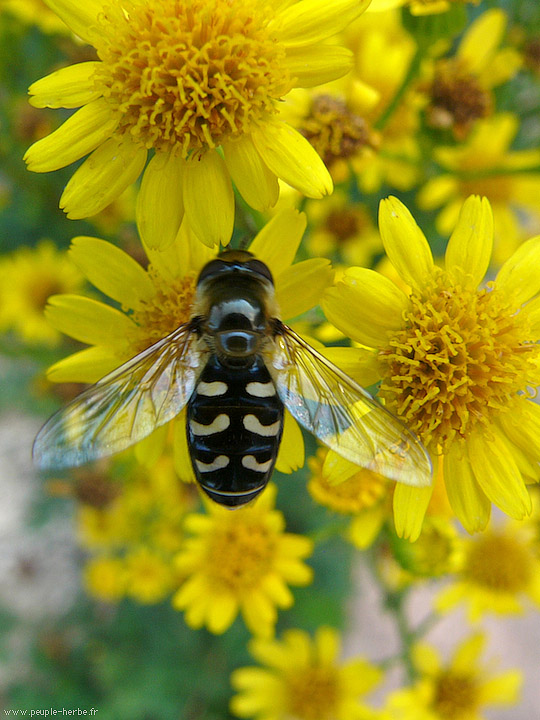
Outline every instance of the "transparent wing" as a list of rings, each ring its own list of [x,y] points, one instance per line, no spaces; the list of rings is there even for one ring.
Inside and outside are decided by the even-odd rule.
[[[43,469],[73,466],[116,453],[134,444],[180,413],[192,394],[200,370],[201,352],[197,349],[199,341],[190,324],[186,323],[162,340],[151,346],[104,377],[51,417],[39,431],[33,446],[33,457],[37,466]]]
[[[351,462],[403,483],[414,486],[426,486],[431,483],[432,473],[431,461],[423,445],[407,427],[375,400],[359,385],[319,353],[287,326],[278,322],[275,346],[267,359],[267,365],[282,401],[296,420],[329,447]]]

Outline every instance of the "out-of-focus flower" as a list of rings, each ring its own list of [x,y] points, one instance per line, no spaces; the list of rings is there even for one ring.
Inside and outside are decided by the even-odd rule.
[[[58,295],[51,298],[46,310],[47,318],[55,328],[91,346],[60,361],[49,369],[48,377],[55,382],[93,382],[171,332],[191,317],[197,276],[203,265],[214,256],[214,251],[197,240],[184,224],[178,240],[163,251],[152,250],[144,246],[150,262],[146,271],[130,256],[110,243],[96,238],[80,237],[74,239],[70,252],[72,258],[90,281],[102,292],[121,305],[121,311],[97,300],[75,295]],[[305,216],[292,209],[286,209],[277,214],[254,238],[249,249],[271,269],[275,281],[277,302],[283,319],[297,316],[317,304],[322,292],[332,281],[333,273],[328,260],[313,258],[292,265],[305,227]],[[283,472],[289,472],[303,463],[303,439],[296,423],[288,415],[276,468]],[[185,414],[181,413],[175,422],[174,444],[178,468],[182,478],[190,478],[192,473],[185,442]],[[162,447],[167,433],[167,425],[152,434],[151,439],[136,446],[141,460],[147,452],[155,454],[157,445]]]
[[[518,70],[522,61],[519,52],[511,47],[500,48],[507,24],[507,15],[503,10],[494,8],[485,12],[472,23],[464,34],[454,55],[436,62],[433,69],[433,75],[428,92],[430,100],[426,110],[428,123],[435,128],[452,129],[457,138],[464,138],[476,120],[492,115],[494,102],[491,90],[495,87],[509,80]]]
[[[38,26],[43,31],[47,33],[69,33],[70,31],[64,22],[59,18],[57,14],[47,7],[46,3],[42,0],[0,0],[0,13],[7,12],[17,17],[25,23]]]
[[[354,71],[344,78],[314,89],[296,90],[290,93],[284,107],[284,115],[310,142],[325,161],[336,183],[345,182],[353,172],[361,192],[375,193],[384,181],[399,189],[409,189],[417,181],[419,153],[415,137],[418,126],[419,107],[416,94],[411,92],[392,111],[381,130],[377,129],[406,75],[415,52],[415,42],[401,25],[398,13],[390,12],[363,16],[361,22],[352,23],[345,33],[345,42],[354,54]]]
[[[428,181],[417,196],[420,208],[430,210],[444,205],[437,218],[437,229],[442,234],[449,234],[455,225],[463,202],[471,193],[486,196],[492,205],[495,224],[495,250],[493,260],[499,266],[515,249],[523,239],[523,215],[533,216],[540,223],[540,150],[536,149],[513,151],[509,149],[518,129],[518,118],[510,114],[500,114],[491,118],[478,122],[465,143],[457,146],[435,148],[434,157],[446,172]]]
[[[416,646],[413,653],[413,662],[420,677],[413,687],[392,692],[387,701],[385,720],[483,720],[484,716],[483,711],[486,706],[514,705],[518,703],[522,682],[522,674],[517,670],[511,670],[495,674],[481,665],[480,656],[484,648],[485,638],[480,634],[474,634],[458,646],[449,664],[443,663],[438,653],[433,647],[423,644]]]
[[[355,658],[339,663],[339,634],[330,627],[320,627],[312,640],[305,631],[295,629],[286,631],[281,640],[252,639],[249,647],[251,654],[264,667],[244,667],[234,671],[231,678],[233,687],[239,692],[231,699],[231,711],[240,718],[284,720],[291,718],[298,720],[368,720],[376,715],[360,698],[374,688],[380,680],[382,673],[378,668],[362,658]]]
[[[491,208],[485,198],[472,197],[464,203],[457,225],[449,241],[445,257],[445,270],[435,266],[428,242],[405,206],[393,197],[381,202],[379,223],[386,253],[410,291],[406,293],[386,278],[367,268],[350,268],[337,285],[326,292],[321,305],[331,323],[365,348],[362,352],[352,349],[365,370],[366,386],[380,378],[379,393],[386,406],[417,434],[435,459],[441,455],[444,480],[451,507],[469,532],[486,528],[492,502],[514,518],[522,519],[531,512],[531,499],[525,483],[539,480],[540,432],[540,406],[531,401],[527,391],[540,385],[539,304],[540,278],[540,237],[529,240],[503,265],[494,282],[479,288],[489,264],[493,240]],[[398,534],[412,539],[418,537],[433,488],[413,488],[399,483],[394,490],[394,518]]]
[[[186,623],[195,630],[204,626],[217,635],[226,631],[240,612],[249,630],[256,636],[271,637],[277,618],[277,608],[283,609],[291,607],[294,601],[289,585],[303,586],[311,583],[313,570],[302,561],[312,553],[312,542],[306,537],[284,532],[284,516],[274,508],[276,488],[271,484],[253,505],[231,512],[227,509],[207,501],[208,515],[194,514],[186,517],[186,531],[192,535],[186,538],[176,560],[176,568],[183,583],[173,599],[174,608],[184,611]]]
[[[107,473],[97,469],[93,471],[78,471],[76,478],[75,495],[79,501],[78,518],[78,531],[80,542],[90,554],[84,570],[85,585],[92,595],[109,602],[116,602],[127,596],[143,604],[153,604],[161,601],[179,586],[173,558],[181,546],[184,534],[183,524],[186,513],[193,508],[194,496],[186,485],[178,480],[171,457],[163,456],[150,467],[133,466],[129,475],[129,480],[123,483],[116,475],[117,471],[125,476],[125,468],[112,464]]]
[[[60,203],[70,218],[88,217],[102,210],[143,172],[149,150],[156,151],[143,175],[137,216],[143,238],[150,247],[162,249],[174,241],[184,215],[197,238],[211,246],[229,243],[234,221],[233,182],[248,204],[261,211],[274,205],[278,197],[278,176],[310,197],[320,197],[332,191],[332,181],[319,156],[306,140],[280,119],[279,101],[294,87],[311,87],[344,75],[352,65],[349,51],[326,41],[363,12],[369,0],[308,0],[274,5],[263,0],[251,0],[232,6],[228,0],[157,0],[149,4],[141,0],[107,1],[48,1],[74,33],[95,47],[99,60],[71,65],[34,83],[30,89],[34,106],[81,108],[56,131],[31,146],[26,155],[29,169],[41,173],[63,167],[91,153],[66,186]],[[160,232],[155,232],[154,216],[162,218]]]
[[[311,475],[308,482],[308,490],[316,502],[338,513],[353,516],[346,535],[355,546],[362,549],[370,546],[376,538],[389,514],[390,484],[387,479],[365,468],[361,468],[338,456],[332,451],[320,448],[315,457],[307,459]],[[339,472],[340,483],[329,482],[328,474],[325,470],[325,458],[331,454],[333,468]],[[338,463],[339,469],[335,468]]]
[[[12,330],[25,342],[32,344],[56,345],[60,343],[61,334],[47,322],[43,315],[43,311],[50,296],[59,293],[68,293],[80,291],[84,285],[83,276],[65,252],[60,250],[49,240],[42,240],[34,249],[23,247],[8,255],[0,256],[0,330]]]
[[[374,256],[381,254],[383,250],[379,232],[371,217],[368,209],[365,205],[352,202],[341,189],[337,189],[332,195],[319,201],[309,200],[304,204],[310,230],[306,240],[306,246],[311,256],[320,257],[335,257],[347,264],[370,266]]]
[[[418,16],[438,14],[448,12],[455,4],[463,5],[467,3],[478,5],[481,0],[372,0],[372,8],[370,5],[370,10],[374,11],[403,6],[407,6],[410,10],[411,14]]]
[[[453,583],[441,592],[435,605],[439,611],[446,611],[461,603],[466,604],[470,621],[476,621],[487,614],[494,613],[501,615],[522,613],[530,600],[540,608],[540,544],[538,534],[537,517],[535,521],[527,520],[520,523],[513,521],[503,524],[490,526],[483,534],[477,537],[464,539],[462,543],[462,560]]]

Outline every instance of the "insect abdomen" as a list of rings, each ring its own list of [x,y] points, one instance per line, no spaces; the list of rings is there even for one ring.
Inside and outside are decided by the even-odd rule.
[[[216,355],[212,355],[200,376],[196,387],[187,407],[187,435],[191,458],[196,478],[203,489],[215,502],[232,507],[246,504],[264,489],[272,473],[281,439],[283,427],[283,404],[277,395],[271,378],[263,362],[258,357],[249,368],[232,368],[222,365]]]

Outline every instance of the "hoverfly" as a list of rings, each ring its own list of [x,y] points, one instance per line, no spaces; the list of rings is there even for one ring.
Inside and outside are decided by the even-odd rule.
[[[415,435],[341,370],[332,364],[278,318],[272,275],[265,264],[246,251],[226,250],[205,265],[198,278],[192,319],[97,382],[48,420],[36,437],[33,453],[36,464],[43,469],[78,465],[121,451],[149,435],[153,430],[174,418],[187,406],[186,437],[195,476],[202,489],[212,500],[229,507],[245,505],[263,490],[272,474],[282,435],[285,409],[303,426],[334,451],[354,463],[410,485],[423,486],[431,482],[431,459]]]

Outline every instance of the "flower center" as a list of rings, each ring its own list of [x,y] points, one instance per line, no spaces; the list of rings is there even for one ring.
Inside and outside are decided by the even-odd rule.
[[[149,265],[148,272],[156,288],[156,294],[149,300],[141,303],[139,307],[133,312],[133,318],[137,324],[136,336],[132,340],[137,352],[139,352],[165,337],[190,318],[196,290],[196,272],[191,272],[173,282],[164,283],[163,279],[153,267]]]
[[[336,710],[338,695],[338,680],[335,670],[329,667],[312,666],[299,671],[290,677],[288,683],[288,692],[289,716],[303,720],[330,720],[336,716]]]
[[[374,148],[376,141],[364,118],[350,111],[345,102],[337,98],[327,95],[318,95],[312,100],[311,113],[303,121],[303,125],[298,129],[305,136],[327,165],[332,165],[337,159],[346,159],[354,155],[365,147]]]
[[[121,4],[106,6],[101,16],[99,34],[94,43],[102,63],[96,75],[97,85],[120,119],[118,132],[129,134],[130,138],[143,147],[172,152],[185,158],[192,152],[217,147],[223,140],[247,133],[268,114],[277,112],[273,103],[292,88],[291,80],[284,65],[285,51],[268,30],[267,25],[274,15],[271,7],[250,0],[240,3],[233,0],[155,0],[151,3],[124,0]]]
[[[316,457],[308,459],[308,463],[311,473],[308,489],[314,499],[321,504],[337,512],[348,514],[357,513],[378,503],[385,495],[387,488],[387,480],[382,476],[363,468],[346,480],[335,485],[329,483],[322,471],[326,451],[318,449]]]
[[[490,95],[480,86],[476,77],[472,74],[466,71],[458,61],[448,61],[440,64],[431,87],[431,103],[428,112],[429,123],[433,126],[444,129],[454,127],[458,133],[468,130],[469,126],[476,120],[485,117],[490,113],[492,104]]]
[[[532,559],[527,548],[512,537],[501,534],[491,534],[481,537],[473,542],[468,552],[463,573],[465,578],[494,592],[514,594],[525,591],[532,577]]]
[[[454,570],[458,547],[457,538],[452,526],[427,519],[425,523],[420,536],[415,543],[400,543],[396,545],[394,551],[401,566],[405,569],[419,576],[428,577],[435,577],[444,575]]]
[[[433,703],[438,716],[446,720],[457,720],[472,717],[479,704],[478,689],[477,684],[472,677],[461,674],[449,670],[442,672],[437,679]]]
[[[271,567],[275,552],[275,543],[273,538],[265,527],[254,521],[245,520],[234,518],[227,521],[223,527],[216,530],[208,549],[207,566],[214,581],[218,584],[236,593],[251,589],[260,585],[261,580],[268,572]]]
[[[538,384],[536,364],[540,347],[526,341],[530,334],[526,313],[515,311],[494,288],[477,290],[456,284],[442,271],[438,271],[430,285],[421,293],[413,291],[410,298],[410,309],[404,313],[405,326],[389,339],[388,346],[378,354],[382,380],[380,393],[389,409],[403,419],[428,447],[444,453],[449,445],[457,440],[467,438],[473,428],[479,424],[489,425],[495,415],[509,409],[513,397],[519,392]]]
[[[33,309],[41,313],[44,309],[50,296],[67,291],[59,278],[36,273],[27,284],[27,295],[30,304]]]

